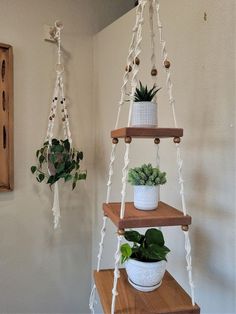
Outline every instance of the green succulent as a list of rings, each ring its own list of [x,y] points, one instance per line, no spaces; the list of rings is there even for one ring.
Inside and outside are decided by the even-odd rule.
[[[129,169],[128,176],[128,182],[132,185],[142,185],[151,186],[162,185],[166,183],[167,181],[166,177],[166,173],[159,170],[159,168],[153,168],[151,164],[150,163],[148,164],[144,164],[140,167],[137,167]]]
[[[83,160],[83,152],[79,151],[74,148],[72,148],[68,139],[64,140],[60,140],[53,138],[50,146],[48,141],[43,144],[43,147],[36,151],[36,155],[38,162],[38,164],[31,167],[31,172],[36,175],[37,182],[42,182],[45,180],[47,184],[51,186],[60,179],[64,179],[65,182],[72,181],[72,188],[73,190],[76,186],[77,181],[86,179],[87,173],[85,170],[80,170],[80,161]]]
[[[161,88],[157,88],[154,84],[153,86],[149,91],[146,85],[144,88],[140,80],[139,83],[140,84],[139,89],[137,86],[134,96],[134,100],[135,102],[148,101],[152,101],[152,100],[156,94]]]
[[[159,229],[151,228],[146,231],[147,232],[143,235],[138,232],[133,230],[125,231],[124,237],[128,241],[133,243],[133,247],[128,243],[123,244],[120,249],[121,253],[121,262],[123,263],[130,258],[136,259],[136,260],[144,262],[154,262],[164,260],[166,260],[166,256],[170,251],[170,249],[164,245],[165,243],[163,235]]]

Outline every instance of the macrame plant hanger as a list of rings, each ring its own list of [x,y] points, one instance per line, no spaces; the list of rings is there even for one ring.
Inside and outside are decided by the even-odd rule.
[[[61,22],[55,21],[54,37],[57,42],[57,53],[56,76],[55,85],[48,121],[48,126],[45,141],[49,141],[48,152],[49,155],[50,146],[52,145],[53,133],[56,115],[57,115],[58,103],[60,104],[61,117],[63,126],[64,139],[68,139],[68,140],[72,147],[72,140],[69,122],[69,118],[67,109],[66,105],[66,101],[64,93],[64,86],[63,77],[64,67],[62,62],[61,43],[61,33],[63,26]],[[54,218],[54,230],[59,226],[60,216],[59,190],[58,182],[55,182],[54,187],[54,194],[53,205],[52,210]],[[49,175],[51,174],[48,166],[48,171]]]
[[[163,29],[160,17],[160,5],[158,0],[140,0],[136,9],[136,19],[128,54],[126,70],[123,79],[117,117],[114,130],[118,129],[121,110],[125,102],[125,97],[127,94],[128,82],[131,81],[131,89],[127,127],[131,126],[131,117],[135,91],[138,84],[138,77],[140,61],[139,57],[141,53],[142,29],[144,21],[144,10],[148,2],[149,5],[149,17],[151,44],[151,75],[155,86],[157,82],[157,63],[155,51],[155,41],[154,20],[154,16],[156,17],[160,43],[162,63],[166,74],[166,84],[169,102],[173,118],[174,127],[178,128],[175,110],[175,100],[173,94],[173,86],[171,78],[170,64],[168,58],[165,40],[163,38]],[[111,314],[115,314],[115,306],[116,296],[118,295],[117,284],[120,273],[119,268],[121,255],[120,248],[124,232],[124,230],[118,230],[117,237],[117,246],[114,257],[114,278],[112,292]],[[132,138],[128,136],[125,139],[125,144],[124,165],[122,171],[122,185],[121,196],[120,219],[123,219],[125,214],[125,202],[127,179],[129,163],[129,154]],[[184,182],[182,172],[183,161],[181,157],[180,146],[180,138],[175,136],[174,141],[176,148],[176,155],[178,175],[178,181],[180,188],[180,194],[182,206],[182,210],[184,217],[188,214],[186,206],[184,190]],[[188,226],[182,226],[182,230],[184,234],[187,270],[191,294],[192,307],[195,305],[194,286],[192,277],[191,246],[189,237]],[[110,201],[110,198],[114,168],[114,164],[116,156],[116,147],[118,143],[118,138],[113,138],[110,159],[108,175],[106,201],[107,205]],[[99,245],[99,250],[97,258],[97,272],[100,272],[101,261],[103,252],[104,240],[106,232],[106,225],[108,217],[104,214],[101,232],[101,237]],[[96,292],[96,285],[94,284],[90,295],[89,306],[92,313],[95,313],[94,307]],[[160,163],[159,150],[160,138],[155,138],[154,142],[156,147],[156,164],[158,167]]]

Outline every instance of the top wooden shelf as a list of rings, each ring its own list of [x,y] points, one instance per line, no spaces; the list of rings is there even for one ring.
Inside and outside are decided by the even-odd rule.
[[[183,129],[181,128],[150,128],[130,127],[124,127],[126,128],[121,128],[114,130],[111,131],[111,138],[123,138],[127,137],[142,138],[173,138],[178,137],[178,138],[183,136]]]

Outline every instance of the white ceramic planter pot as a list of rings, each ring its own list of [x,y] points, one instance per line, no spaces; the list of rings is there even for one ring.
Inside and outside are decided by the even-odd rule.
[[[158,200],[159,198],[158,193],[159,189],[158,186],[148,186],[141,185],[137,186],[134,186],[134,205],[137,209],[144,210],[153,210],[157,208],[158,206]]]
[[[152,102],[134,102],[133,104],[132,111],[132,115],[131,126],[136,127],[148,127],[152,128],[157,127],[157,104]]]
[[[159,287],[161,285],[162,281],[166,268],[166,261],[153,262],[149,263],[145,262],[141,262],[133,259],[129,259],[125,264],[126,270],[130,284],[135,288],[140,291],[147,292],[152,291]]]

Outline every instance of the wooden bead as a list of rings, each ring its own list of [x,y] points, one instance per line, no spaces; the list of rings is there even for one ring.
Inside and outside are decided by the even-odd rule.
[[[159,138],[155,138],[154,141],[155,144],[159,144],[160,143],[160,139]]]
[[[118,144],[119,141],[118,138],[113,138],[112,141],[113,144]]]
[[[175,142],[173,143],[179,144],[181,140],[180,137],[174,137],[173,141]]]
[[[164,61],[164,66],[166,69],[170,68],[170,62],[167,60]]]
[[[156,68],[153,68],[151,71],[151,75],[153,76],[157,76],[158,72]]]
[[[140,60],[137,56],[133,62],[133,64],[136,63],[134,64],[139,65],[140,64]]]
[[[119,236],[124,236],[125,232],[125,230],[123,229],[118,229],[118,231],[117,232]]]
[[[128,137],[125,137],[125,143],[131,144],[130,143],[132,142],[132,138],[130,136],[126,136]]]
[[[183,231],[188,231],[189,230],[189,226],[187,225],[182,225],[181,228]]]
[[[128,64],[125,68],[126,73],[127,72],[131,72],[132,70],[132,66],[130,64],[128,68]]]

